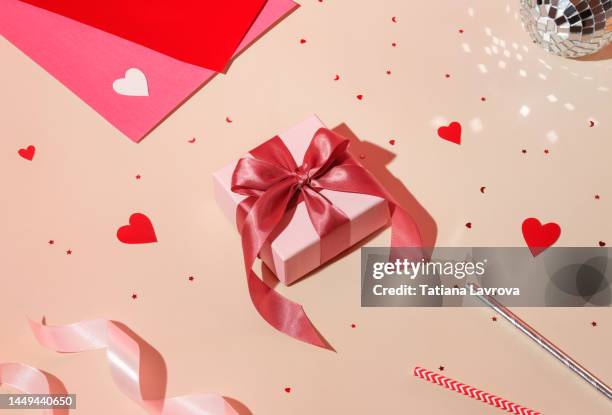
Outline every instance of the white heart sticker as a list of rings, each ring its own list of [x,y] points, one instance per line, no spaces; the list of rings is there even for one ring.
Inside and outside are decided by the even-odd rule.
[[[116,93],[126,96],[149,96],[148,83],[145,74],[137,68],[129,68],[125,73],[125,77],[118,79],[113,82],[113,88]]]

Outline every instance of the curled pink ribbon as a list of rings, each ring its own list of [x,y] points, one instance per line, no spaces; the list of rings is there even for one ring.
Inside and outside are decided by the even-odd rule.
[[[239,415],[224,397],[214,394],[190,395],[165,399],[166,375],[165,362],[157,351],[122,323],[108,320],[99,319],[62,326],[49,326],[30,321],[30,325],[39,343],[52,350],[62,353],[75,353],[102,349],[106,349],[107,358],[113,379],[121,391],[149,412],[162,415]]]
[[[63,395],[68,393],[64,385],[59,379],[52,375],[28,365],[20,363],[0,363],[0,386],[7,386],[27,394],[59,394]],[[55,409],[51,410],[46,410],[45,413],[54,415],[69,414],[69,409]]]
[[[255,307],[262,317],[276,329],[294,338],[313,345],[334,350],[319,333],[306,314],[302,306],[284,297],[261,280],[251,268],[264,245],[280,226],[285,215],[299,203],[304,202],[312,225],[322,239],[320,254],[324,263],[329,257],[324,244],[330,242],[326,237],[349,241],[348,217],[319,192],[324,189],[342,192],[367,194],[385,199],[391,208],[392,248],[422,247],[422,239],[415,221],[373,177],[367,170],[354,160],[347,150],[350,141],[327,129],[323,128],[316,131],[304,156],[302,164],[298,165],[280,137],[276,136],[251,151],[250,156],[239,160],[232,177],[232,192],[247,196],[240,204],[237,210],[237,225],[242,238],[244,262],[250,296]]]

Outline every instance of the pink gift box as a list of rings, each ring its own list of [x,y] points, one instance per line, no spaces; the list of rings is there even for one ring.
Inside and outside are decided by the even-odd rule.
[[[304,203],[299,203],[293,215],[284,221],[285,227],[266,243],[260,254],[261,259],[275,274],[282,283],[289,285],[321,265],[321,238],[317,233],[311,222]],[[334,250],[326,253],[326,258],[332,258],[387,224],[389,219],[388,204],[384,199],[370,195],[332,191],[324,189],[320,192],[349,218],[350,236],[349,242],[326,244],[326,249]],[[279,136],[292,154],[297,164],[300,165],[315,132],[325,126],[315,115],[283,132]],[[238,161],[236,160],[213,174],[216,201],[232,223],[236,223],[236,209],[245,196],[232,192],[231,187],[232,175]],[[334,238],[333,232],[325,238]]]

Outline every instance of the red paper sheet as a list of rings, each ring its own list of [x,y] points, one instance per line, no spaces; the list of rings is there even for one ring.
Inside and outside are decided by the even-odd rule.
[[[155,0],[22,0],[31,4],[73,19],[142,45],[180,60],[220,72],[224,71],[228,62],[267,0],[175,0],[171,1]]]

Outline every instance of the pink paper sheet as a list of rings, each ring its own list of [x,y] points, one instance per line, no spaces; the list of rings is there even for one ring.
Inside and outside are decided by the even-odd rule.
[[[137,44],[61,16],[16,0],[1,0],[0,5],[0,33],[7,39],[61,82],[134,142],[138,142],[196,90],[215,75],[213,71],[179,61]],[[238,48],[239,53],[281,18],[298,6],[292,0],[269,0]],[[136,68],[145,75],[148,96],[123,95],[113,90],[113,84],[126,75],[126,70]]]

